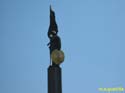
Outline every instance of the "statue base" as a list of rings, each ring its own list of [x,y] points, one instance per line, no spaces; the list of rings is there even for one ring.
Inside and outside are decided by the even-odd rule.
[[[48,68],[48,93],[62,93],[62,86],[61,73],[61,67],[53,65],[50,65]]]

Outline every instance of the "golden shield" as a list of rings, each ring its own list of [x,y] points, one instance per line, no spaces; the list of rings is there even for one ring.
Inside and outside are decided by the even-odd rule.
[[[56,64],[61,64],[64,60],[64,52],[60,50],[57,50],[57,49],[53,51],[51,55],[51,57],[52,61]]]

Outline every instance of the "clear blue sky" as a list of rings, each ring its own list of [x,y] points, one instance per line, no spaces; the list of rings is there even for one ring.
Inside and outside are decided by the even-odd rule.
[[[99,87],[125,87],[125,73],[124,75],[125,67],[125,0],[0,0],[0,93],[47,93],[47,69],[49,65],[49,50],[46,45],[49,41],[47,34],[48,29],[49,25],[49,6],[51,2],[51,4],[56,13],[56,18],[59,30],[59,34],[61,38],[62,42],[62,49],[65,53],[66,58],[63,64],[61,65],[62,69],[63,89],[63,93],[100,93],[98,90]]]

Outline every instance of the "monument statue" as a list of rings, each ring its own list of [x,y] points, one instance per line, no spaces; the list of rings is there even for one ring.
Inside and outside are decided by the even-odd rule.
[[[48,44],[50,52],[50,64],[48,68],[48,93],[62,93],[62,84],[61,73],[61,69],[60,65],[64,60],[64,54],[62,50],[61,49],[61,40],[59,36],[58,35],[58,27],[56,23],[55,16],[55,14],[50,5],[50,23],[48,31],[48,37],[50,41]]]
[[[59,36],[58,35],[58,27],[56,23],[55,14],[50,5],[50,25],[48,31],[48,37],[50,40],[50,42],[48,44],[50,51],[50,56],[52,60],[52,64],[52,65],[57,66],[59,66],[59,62],[57,62],[53,61],[53,58],[55,61],[55,57],[58,61],[60,58],[60,64],[62,60],[63,62],[64,58],[64,54],[63,51],[59,51],[61,50],[61,40]],[[56,51],[53,53],[52,53],[54,50],[58,50],[58,52]],[[56,53],[57,54],[57,58],[56,55]],[[54,54],[55,56],[53,56]]]

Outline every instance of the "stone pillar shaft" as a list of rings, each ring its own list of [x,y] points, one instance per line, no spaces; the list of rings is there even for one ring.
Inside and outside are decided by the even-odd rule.
[[[51,65],[53,66],[49,66],[48,71],[48,93],[62,93],[62,86],[61,73],[61,68],[59,66],[55,66]]]

